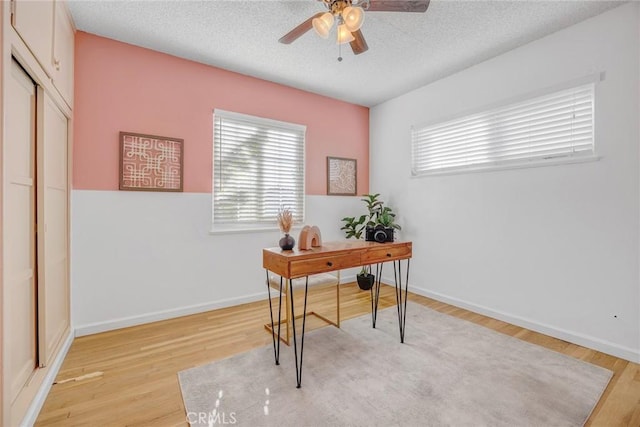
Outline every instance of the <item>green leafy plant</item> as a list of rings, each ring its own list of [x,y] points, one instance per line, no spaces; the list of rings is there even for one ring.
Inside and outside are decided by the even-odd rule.
[[[372,195],[368,194],[364,195],[365,198],[360,199],[365,202],[368,212],[368,218],[366,226],[375,226],[381,210],[383,207],[384,203],[377,198],[381,195],[378,193]]]
[[[401,226],[395,223],[395,215],[389,207],[384,207],[380,213],[377,219],[377,223],[389,228],[393,228],[401,231]]]
[[[345,225],[340,229],[346,232],[346,238],[350,238],[354,237],[359,240],[365,227],[364,224],[367,218],[367,215],[362,215],[357,219],[354,217],[346,217],[341,220],[345,222]]]
[[[398,230],[402,229],[395,221],[396,215],[390,207],[384,205],[383,201],[379,199],[380,194],[365,194],[361,200],[365,203],[367,213],[363,215],[343,218],[342,220],[344,224],[340,229],[345,232],[346,238],[351,238],[360,239],[367,227],[374,227],[380,225]],[[371,265],[363,265],[360,271],[357,275],[358,286],[363,290],[370,290],[375,282],[375,277],[371,273]]]
[[[367,214],[356,217],[346,217],[341,220],[345,223],[341,228],[345,233],[346,239],[351,238],[360,239],[367,226],[373,227],[377,225],[382,225],[385,227],[393,228],[397,230],[401,230],[401,226],[395,223],[395,214],[389,206],[384,206],[384,202],[379,199],[380,193],[374,194],[365,194],[361,200],[366,204]]]

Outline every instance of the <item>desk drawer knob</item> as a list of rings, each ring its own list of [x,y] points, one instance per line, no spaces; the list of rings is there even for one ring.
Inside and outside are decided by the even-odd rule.
[[[387,257],[391,257],[393,255],[391,253],[387,253],[386,255]]]
[[[327,265],[330,267],[333,266],[333,263],[329,261],[328,263],[327,261]]]

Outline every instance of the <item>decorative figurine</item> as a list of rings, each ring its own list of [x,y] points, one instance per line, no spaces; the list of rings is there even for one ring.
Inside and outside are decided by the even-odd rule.
[[[313,247],[317,247],[322,246],[322,240],[320,231],[317,226],[311,226],[306,225],[302,229],[300,233],[299,240],[299,250],[307,250]]]

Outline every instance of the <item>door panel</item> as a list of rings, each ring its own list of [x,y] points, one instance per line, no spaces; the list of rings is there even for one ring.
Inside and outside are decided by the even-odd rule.
[[[67,152],[68,123],[66,117],[44,91],[39,89],[43,101],[41,105],[44,133],[39,140],[43,143],[38,145],[40,171],[38,184],[39,194],[38,212],[41,235],[38,260],[39,274],[38,289],[39,311],[39,358],[40,366],[45,366],[62,338],[69,325],[68,250],[68,234],[67,209],[68,205]]]
[[[9,399],[13,401],[36,368],[37,358],[36,292],[37,284],[36,269],[35,196],[36,86],[16,62],[12,61],[10,78],[7,90],[11,105],[7,110],[5,150],[5,174],[4,247],[5,284],[6,296],[4,303],[5,320],[4,331],[6,335],[7,373],[10,394]]]
[[[13,26],[50,77],[52,74],[52,57],[53,41],[51,35],[53,34],[54,12],[54,2],[49,0],[48,1],[38,0],[15,0],[15,13],[13,17]]]
[[[54,36],[54,51],[53,55],[54,75],[54,84],[69,106],[73,107],[74,45],[74,30],[64,1],[55,0],[55,7]]]

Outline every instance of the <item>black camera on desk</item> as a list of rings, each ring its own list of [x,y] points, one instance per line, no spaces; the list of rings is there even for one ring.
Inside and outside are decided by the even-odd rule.
[[[365,232],[365,241],[374,241],[379,243],[392,242],[394,241],[394,229],[390,227],[386,227],[380,224],[375,226],[367,226]]]

